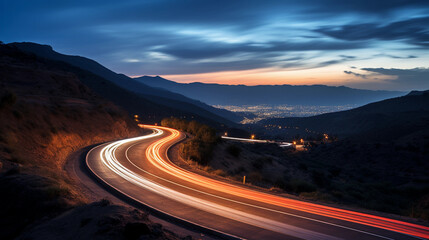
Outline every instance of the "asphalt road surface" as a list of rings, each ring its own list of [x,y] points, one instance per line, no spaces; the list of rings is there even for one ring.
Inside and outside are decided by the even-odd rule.
[[[225,238],[262,239],[402,239],[414,239],[429,238],[429,227],[386,218],[287,198],[263,192],[244,186],[235,185],[206,177],[187,171],[176,166],[168,159],[167,152],[172,145],[184,139],[185,135],[177,130],[162,127],[145,125],[145,128],[152,129],[153,133],[144,136],[108,143],[95,147],[87,154],[86,163],[91,172],[112,189],[136,201],[173,217],[210,230]]]

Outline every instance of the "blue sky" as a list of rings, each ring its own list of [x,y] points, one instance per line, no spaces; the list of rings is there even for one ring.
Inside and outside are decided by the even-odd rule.
[[[29,41],[52,45],[58,52],[89,57],[116,71],[132,76],[147,75],[159,75],[181,82],[201,81],[234,84],[313,84],[344,85],[358,88],[402,90],[429,89],[429,1],[390,1],[382,0],[340,1],[336,0],[318,1],[311,0],[291,1],[259,1],[245,0],[223,1],[175,1],[165,0],[131,1],[38,1],[2,0],[0,22],[1,26],[0,40],[4,42]]]

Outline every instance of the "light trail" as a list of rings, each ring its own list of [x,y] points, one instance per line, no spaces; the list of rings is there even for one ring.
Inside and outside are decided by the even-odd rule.
[[[218,215],[241,222],[291,236],[308,239],[323,240],[338,240],[338,238],[327,235],[269,219],[241,211],[208,201],[187,195],[161,185],[131,171],[122,165],[117,159],[115,155],[116,150],[124,144],[155,137],[161,135],[164,131],[157,129],[153,129],[154,133],[146,136],[122,140],[110,144],[104,147],[100,153],[100,157],[104,165],[108,167],[112,171],[126,180],[141,187],[185,204],[195,207],[204,211]],[[170,136],[163,139],[175,139]]]
[[[225,136],[221,136],[222,139],[224,139],[236,141],[248,142],[263,143],[275,143],[279,145],[281,147],[289,147],[293,145],[292,143],[286,142],[278,142],[270,140],[265,140],[253,139],[243,138],[233,137]]]
[[[161,156],[160,148],[179,137],[179,131],[170,128],[155,126],[145,126],[154,129],[160,129],[171,132],[171,135],[156,142],[149,146],[146,151],[146,158],[155,166],[167,173],[188,181],[214,190],[264,203],[301,211],[318,215],[347,221],[374,227],[402,233],[405,234],[425,238],[429,238],[429,227],[419,225],[401,221],[353,211],[336,208],[290,199],[255,191],[219,181],[190,172],[180,168]]]
[[[172,175],[188,182],[202,186],[216,191],[266,204],[300,211],[318,215],[388,230],[422,238],[429,238],[429,228],[424,226],[352,211],[341,209],[295,200],[260,192],[219,181],[196,174],[180,168],[175,165],[164,155],[170,145],[180,139],[180,132],[174,129],[156,126],[145,125],[144,127],[154,130],[152,134],[140,137],[122,140],[109,144],[102,149],[100,153],[100,157],[104,165],[127,181],[166,197],[173,199],[202,210],[208,212],[273,231],[289,235],[303,238],[320,239],[337,239],[333,237],[280,222],[238,210],[206,200],[185,194],[164,186],[148,179],[124,167],[118,160],[115,155],[116,150],[124,144],[131,143],[159,136],[166,132],[171,133],[168,136],[160,139],[151,144],[146,150],[146,157],[151,164],[166,173]],[[339,225],[301,216],[296,216],[306,219],[324,223],[360,232],[383,238],[390,239],[379,235]],[[294,214],[286,213],[276,210],[228,199],[220,196],[215,196],[229,201],[270,211],[295,216]],[[215,195],[203,192],[205,195]],[[161,153],[165,147],[164,154]],[[196,191],[198,190],[187,188]],[[173,183],[177,185],[181,184]]]
[[[248,142],[254,142],[263,143],[267,143],[270,141],[266,140],[251,139],[243,138],[231,137],[225,136],[221,136],[221,138],[231,140],[241,141]]]

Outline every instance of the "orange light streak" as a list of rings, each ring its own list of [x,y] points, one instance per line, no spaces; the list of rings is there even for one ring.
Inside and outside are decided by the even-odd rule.
[[[419,225],[392,219],[377,216],[343,209],[290,199],[265,193],[260,192],[226,183],[206,177],[197,174],[180,168],[175,165],[170,161],[161,155],[161,148],[169,146],[170,143],[178,141],[180,136],[180,132],[170,128],[157,126],[145,125],[146,128],[161,129],[172,134],[155,142],[148,147],[146,151],[146,157],[154,166],[167,173],[175,176],[192,183],[225,193],[236,196],[245,198],[259,202],[296,210],[309,213],[356,223],[397,232],[414,236],[425,238],[429,238],[429,227]]]

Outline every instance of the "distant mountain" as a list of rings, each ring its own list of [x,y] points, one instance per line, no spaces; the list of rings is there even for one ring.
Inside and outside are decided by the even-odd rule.
[[[342,86],[336,87],[321,85],[300,86],[288,85],[260,85],[256,86],[234,85],[208,84],[198,82],[185,84],[171,81],[158,76],[154,77],[144,76],[135,79],[149,86],[161,88],[181,94],[194,99],[197,99],[211,105],[258,105],[262,104],[279,105],[287,104],[290,105],[306,105],[325,106],[348,105],[362,105],[389,98],[401,96],[406,92],[392,91],[378,91],[354,89]]]
[[[337,134],[341,136],[350,136],[352,135],[365,138],[372,139],[394,140],[411,134],[415,134],[429,131],[429,90],[425,91],[414,91],[405,96],[385,100],[373,103],[357,108],[350,110],[319,115],[310,117],[298,118],[277,118],[264,120],[259,123],[263,125],[272,124],[283,126],[289,126],[298,127],[302,129],[306,128],[315,131],[327,133]]]
[[[40,57],[58,61],[62,61],[97,75],[129,91],[132,91],[154,103],[178,110],[196,115],[222,123],[230,125],[241,120],[242,117],[223,109],[218,109],[210,106],[204,103],[167,90],[151,87],[122,74],[118,74],[110,70],[93,60],[79,56],[73,56],[61,54],[53,50],[51,46],[25,42],[23,43],[12,43],[7,45],[14,46],[23,51],[32,53]]]

